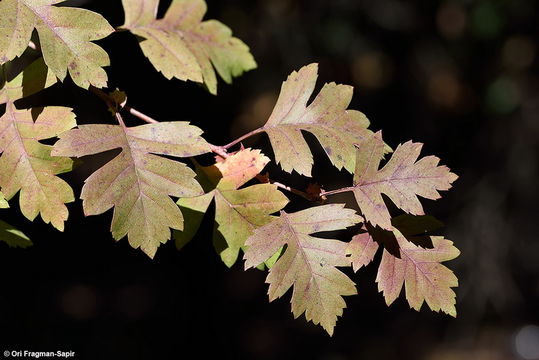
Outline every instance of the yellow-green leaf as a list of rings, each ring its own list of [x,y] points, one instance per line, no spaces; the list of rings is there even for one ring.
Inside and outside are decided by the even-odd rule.
[[[123,27],[128,29],[133,33],[145,39],[140,42],[141,49],[157,70],[161,72],[167,79],[176,78],[182,80],[189,80],[205,84],[211,94],[217,94],[217,81],[215,70],[225,82],[231,83],[233,77],[240,76],[243,72],[254,69],[257,65],[247,46],[240,40],[232,36],[232,32],[227,26],[216,20],[202,21],[206,10],[206,4],[204,0],[173,0],[163,19],[156,19],[157,9],[159,4],[159,0],[122,0],[125,12],[125,23]]]
[[[4,86],[0,90],[0,104],[6,103],[9,101],[13,102],[24,97],[29,96],[42,90],[56,83],[57,79],[47,67],[44,62],[43,58],[39,58],[23,70],[12,79],[3,79],[3,75],[0,71],[0,84],[4,83]]]
[[[244,257],[246,269],[257,266],[271,257],[283,246],[287,245],[285,252],[270,269],[266,282],[270,284],[268,293],[270,301],[283,296],[293,285],[292,304],[292,312],[296,318],[304,312],[307,320],[320,325],[331,335],[337,320],[346,306],[343,296],[356,294],[355,283],[336,267],[350,266],[350,260],[345,254],[347,243],[338,240],[313,237],[311,234],[320,232],[344,229],[362,221],[361,217],[355,214],[354,210],[344,208],[343,204],[332,204],[312,208],[289,214],[282,211],[280,217],[266,225],[255,230],[245,243],[247,247]]]
[[[36,28],[38,34],[45,63],[58,78],[63,81],[68,71],[74,82],[82,88],[88,88],[90,84],[99,87],[106,87],[107,77],[103,67],[109,65],[109,57],[103,49],[90,41],[102,39],[114,31],[108,22],[100,15],[85,9],[53,6],[62,0],[1,0],[0,6],[0,65],[22,54],[29,43],[32,32]]]
[[[170,239],[170,228],[183,230],[183,217],[180,210],[169,196],[190,197],[202,194],[202,189],[194,177],[195,173],[184,164],[155,154],[182,157],[194,156],[210,151],[209,146],[200,136],[202,132],[199,128],[192,126],[185,122],[166,122],[128,128],[123,125],[82,125],[75,129],[60,135],[60,140],[54,145],[54,155],[80,157],[119,148],[123,149],[120,154],[86,179],[81,195],[85,215],[95,215],[103,213],[114,206],[114,211],[111,229],[114,238],[118,240],[127,235],[132,247],[139,248],[153,258],[159,245]]]
[[[2,192],[0,192],[0,208],[9,208],[9,205],[4,196]]]
[[[54,175],[70,171],[72,167],[72,159],[51,156],[51,146],[45,145],[38,141],[53,137],[75,126],[75,116],[68,107],[47,107],[38,115],[35,123],[31,110],[17,110],[12,102],[8,102],[6,106],[6,112],[0,119],[0,169],[0,186],[6,198],[10,199],[20,190],[19,202],[22,214],[32,221],[39,213],[46,224],[51,223],[56,228],[62,231],[64,227],[64,222],[68,216],[68,210],[65,204],[74,201],[74,195],[70,186],[60,178]]]
[[[271,184],[256,184],[243,189],[222,189],[218,186],[215,192],[215,196],[216,210],[215,219],[218,225],[218,230],[224,238],[227,244],[227,248],[222,251],[220,255],[225,260],[225,264],[230,267],[234,264],[239,254],[240,249],[244,246],[246,240],[256,229],[270,222],[274,217],[269,215],[284,208],[289,201],[282,192],[278,191],[276,186]]]
[[[333,165],[339,169],[344,168],[352,174],[355,162],[355,151],[354,144],[360,143],[373,132],[367,130],[369,122],[365,115],[358,111],[346,109],[352,98],[353,90],[351,86],[337,84],[333,83],[325,84],[316,98],[307,106],[307,102],[312,95],[318,75],[318,64],[311,64],[295,72],[291,73],[282,86],[280,95],[269,119],[262,129],[267,133],[274,151],[276,161],[287,172],[295,171],[303,175],[310,176],[313,162],[313,156],[301,132],[302,130],[310,132],[317,138]]]

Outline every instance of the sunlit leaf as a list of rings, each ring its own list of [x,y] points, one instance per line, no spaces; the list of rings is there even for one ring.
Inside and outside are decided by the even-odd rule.
[[[204,0],[173,0],[163,19],[156,19],[159,0],[122,0],[125,13],[125,23],[123,27],[128,29],[133,33],[143,38],[140,45],[144,53],[158,71],[162,72],[167,79],[176,78],[182,80],[189,80],[204,83],[212,94],[217,94],[217,81],[215,70],[225,82],[231,83],[233,77],[240,76],[243,72],[256,68],[256,64],[247,46],[240,40],[232,36],[232,32],[227,26],[216,20],[202,21],[206,10],[206,4]]]
[[[356,273],[361,267],[368,265],[371,261],[372,262],[377,251],[379,246],[373,239],[370,233],[366,231],[362,231],[362,232],[354,236],[350,242],[347,248],[346,253],[350,255],[350,259],[352,262],[353,269]]]
[[[194,177],[195,173],[184,164],[155,154],[183,157],[198,155],[209,151],[209,145],[200,137],[202,130],[183,122],[163,122],[165,123],[143,125],[129,128],[122,125],[83,125],[60,136],[60,140],[54,145],[54,155],[78,157],[99,153],[121,147],[121,153],[86,179],[81,195],[85,215],[95,215],[103,213],[114,206],[114,211],[111,229],[114,238],[118,240],[127,235],[132,247],[139,248],[153,258],[159,245],[170,239],[170,228],[183,230],[183,217],[180,210],[169,196],[191,197],[202,193],[202,189]]]
[[[62,0],[1,0],[0,6],[0,65],[22,54],[28,45],[33,30],[37,29],[45,63],[59,79],[63,81],[68,71],[74,82],[80,87],[87,88],[91,85],[98,87],[106,87],[107,77],[103,67],[109,65],[109,58],[105,50],[90,41],[102,39],[114,31],[110,25],[101,15],[85,9],[53,6]]]
[[[460,253],[458,249],[454,247],[452,242],[439,236],[432,236],[433,249],[425,249],[415,245],[406,239],[398,230],[393,229],[399,248],[400,258],[384,250],[377,277],[378,289],[382,292],[389,306],[399,295],[404,283],[408,302],[412,308],[419,311],[424,300],[433,311],[441,311],[456,317],[455,300],[455,294],[451,288],[459,285],[455,274],[441,263],[456,258]]]
[[[293,314],[296,318],[305,312],[306,318],[316,324],[320,324],[331,336],[338,316],[341,316],[346,305],[342,296],[356,294],[355,283],[335,267],[342,266],[350,266],[350,260],[345,254],[347,243],[338,240],[317,238],[309,235],[315,233],[343,229],[362,221],[361,217],[355,214],[355,210],[347,209],[339,203],[311,208],[291,214],[282,211],[280,217],[266,225],[255,230],[246,243],[247,249],[244,256],[246,269],[257,266],[271,257],[283,246],[287,246],[285,252],[270,269],[266,282],[270,284],[268,293],[270,302],[284,295],[290,287],[294,287],[291,301]]]
[[[367,130],[369,122],[365,115],[358,111],[346,109],[352,98],[353,90],[351,86],[337,84],[333,83],[325,84],[316,98],[307,106],[308,101],[313,93],[317,78],[318,64],[311,64],[295,72],[291,73],[282,86],[280,96],[270,117],[263,129],[269,136],[275,155],[276,162],[287,172],[294,170],[303,175],[310,176],[313,162],[313,156],[301,132],[303,130],[312,133],[318,140],[334,166],[339,169],[344,168],[351,173],[354,169],[355,159],[355,151],[354,144],[360,143],[373,132]]]
[[[0,186],[6,198],[10,199],[20,190],[19,200],[21,211],[28,219],[33,220],[39,213],[45,223],[51,223],[56,228],[62,231],[64,227],[64,222],[68,217],[68,210],[65,204],[74,201],[74,196],[72,189],[66,182],[55,175],[70,171],[73,163],[71,159],[51,156],[51,146],[42,144],[40,140],[49,139],[75,126],[75,116],[68,107],[47,107],[38,115],[35,123],[31,110],[17,110],[12,102],[8,102],[6,106],[6,112],[0,119],[0,177]]]
[[[439,159],[434,156],[427,156],[417,160],[423,144],[409,142],[399,145],[383,168],[379,170],[379,165],[384,153],[384,145],[380,133],[376,133],[358,147],[356,165],[354,176],[354,195],[361,210],[367,221],[388,230],[392,230],[391,217],[382,197],[382,193],[387,195],[394,203],[398,207],[407,213],[415,215],[424,215],[423,208],[417,196],[434,200],[440,198],[438,191],[450,189],[451,185],[458,177],[445,166],[438,166]]]

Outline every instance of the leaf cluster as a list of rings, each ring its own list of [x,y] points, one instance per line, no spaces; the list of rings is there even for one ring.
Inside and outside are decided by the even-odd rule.
[[[442,263],[460,255],[451,241],[432,235],[440,223],[425,215],[419,197],[435,200],[458,178],[434,156],[419,157],[422,144],[409,142],[397,146],[394,152],[383,140],[380,132],[369,131],[369,121],[363,113],[348,108],[354,92],[351,86],[327,83],[310,103],[318,77],[318,64],[311,64],[291,73],[284,82],[272,113],[264,125],[222,147],[207,143],[200,128],[183,121],[159,122],[127,105],[126,93],[106,90],[108,78],[104,67],[111,65],[106,51],[94,42],[118,31],[128,31],[137,37],[142,52],[164,77],[200,83],[212,94],[217,94],[217,74],[226,82],[257,66],[246,44],[234,37],[229,27],[216,20],[204,20],[206,5],[203,0],[173,0],[164,17],[157,20],[158,0],[122,0],[126,22],[115,30],[101,15],[87,10],[59,5],[57,0],[4,0],[0,2],[0,65],[0,103],[6,106],[0,121],[0,207],[5,208],[17,193],[22,215],[32,221],[38,216],[62,232],[69,215],[66,204],[76,200],[73,189],[60,175],[73,169],[74,159],[120,148],[120,153],[86,179],[80,195],[85,216],[98,215],[113,209],[111,232],[117,242],[126,236],[131,246],[154,258],[159,246],[174,237],[178,250],[184,247],[195,235],[211,205],[215,205],[213,245],[223,261],[230,268],[243,253],[246,269],[256,267],[267,272],[269,301],[280,298],[292,288],[291,307],[295,317],[305,314],[306,319],[322,326],[331,336],[346,304],[343,298],[357,293],[354,281],[339,268],[352,267],[355,272],[372,262],[379,248],[382,253],[376,281],[389,306],[400,294],[403,286],[410,307],[419,310],[424,302],[433,310],[456,316],[454,287],[458,285],[457,277]],[[328,190],[313,182],[304,192],[275,181],[262,172],[271,160],[259,149],[233,148],[247,138],[264,132],[269,137],[275,161],[283,172],[310,178],[315,160],[303,133],[312,133],[335,168],[350,175],[350,187]],[[19,109],[15,102],[66,79],[68,74],[75,84],[100,96],[112,112],[114,124],[77,125],[75,113],[68,107],[50,106],[40,109]],[[12,246],[25,247],[32,244],[26,235],[0,220],[0,239]],[[356,200],[355,210],[328,200],[332,195],[349,191]],[[38,51],[37,60],[20,70],[10,66],[17,57],[35,56],[26,52],[28,46]],[[318,237],[319,233],[348,229],[356,234],[348,241]],[[286,206],[300,194],[314,205],[292,213]],[[215,164],[201,166],[194,157],[214,152]],[[123,119],[127,113],[148,122],[139,126],[127,126]],[[393,217],[387,205],[391,201],[403,214]],[[53,146],[43,143],[47,139],[58,139]]]

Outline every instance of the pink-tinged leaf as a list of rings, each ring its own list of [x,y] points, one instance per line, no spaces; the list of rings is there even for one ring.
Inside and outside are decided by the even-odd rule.
[[[424,300],[433,311],[442,311],[454,317],[456,316],[455,302],[455,292],[450,288],[458,286],[458,280],[454,273],[440,263],[456,258],[460,253],[458,249],[453,246],[453,242],[438,236],[431,237],[433,249],[426,249],[416,246],[405,238],[396,228],[394,233],[399,246],[400,258],[399,258],[384,250],[382,259],[376,279],[379,291],[383,292],[387,304],[390,305],[400,294],[403,284],[405,285],[406,297],[410,306],[419,312]]]
[[[87,88],[91,85],[98,87],[106,86],[107,76],[102,66],[109,66],[109,57],[103,49],[90,41],[102,39],[114,31],[110,25],[101,15],[88,10],[71,7],[52,6],[63,1],[57,0],[1,0],[0,6],[0,65],[21,55],[28,45],[33,29],[37,30],[45,63],[58,78],[63,81],[68,71],[76,84],[81,87]]]
[[[19,200],[21,211],[26,218],[33,220],[39,213],[45,223],[49,223],[62,232],[64,228],[64,222],[68,217],[68,210],[65,204],[74,201],[74,195],[70,185],[55,175],[72,170],[72,160],[68,158],[62,158],[51,156],[51,146],[41,144],[39,140],[49,139],[75,126],[75,116],[68,107],[46,107],[34,122],[31,110],[17,110],[12,102],[8,102],[6,106],[6,112],[0,119],[0,169],[0,186],[5,196],[9,200],[20,190]]]
[[[230,184],[235,190],[250,180],[260,173],[265,166],[270,160],[269,158],[262,154],[260,150],[253,150],[248,148],[239,151],[233,155],[229,156],[226,160],[218,162],[215,165],[221,173],[224,180],[230,183]]]
[[[123,149],[120,154],[86,179],[81,195],[85,214],[90,215],[101,214],[114,206],[114,211],[111,229],[114,238],[118,240],[127,235],[130,243],[134,248],[139,248],[153,258],[159,245],[170,239],[170,228],[183,230],[183,217],[179,208],[169,196],[189,197],[201,194],[203,190],[194,178],[194,172],[182,163],[155,155],[156,154],[184,157],[199,155],[210,151],[209,146],[201,137],[201,130],[184,122],[169,122],[144,125],[130,128],[112,125],[82,125],[75,129],[61,135],[53,150],[55,155],[78,157],[94,154],[117,148]]]
[[[255,230],[246,243],[247,249],[244,256],[246,269],[257,266],[270,258],[285,245],[287,245],[285,252],[270,269],[266,282],[270,284],[268,293],[270,302],[282,296],[293,286],[292,302],[292,312],[296,318],[305,312],[306,319],[322,326],[331,336],[337,319],[346,307],[343,297],[356,294],[355,283],[335,267],[342,266],[350,266],[350,260],[345,254],[347,243],[338,240],[317,238],[309,234],[342,229],[360,223],[363,219],[350,209],[345,209],[342,204],[332,204],[311,208],[291,214],[282,211],[279,218]]]
[[[372,262],[377,251],[379,246],[368,232],[364,232],[356,235],[353,237],[348,246],[346,252],[350,257],[352,264],[354,272],[356,272],[362,267],[367,265]]]
[[[225,82],[231,83],[233,77],[239,76],[244,72],[256,68],[256,64],[247,46],[240,40],[232,36],[231,30],[225,25],[215,20],[202,21],[206,10],[206,4],[204,0],[173,0],[163,19],[156,19],[159,0],[121,0],[126,14],[124,28],[128,29],[133,33],[145,39],[140,42],[141,49],[157,70],[161,72],[168,79],[174,78],[204,83],[212,94],[217,94],[217,85],[216,70]]]
[[[367,221],[388,230],[392,230],[391,217],[382,197],[382,193],[386,195],[394,202],[396,206],[408,213],[415,215],[423,215],[423,208],[417,196],[434,200],[440,198],[438,191],[451,189],[451,185],[458,177],[445,166],[438,166],[439,159],[434,156],[427,156],[417,160],[423,144],[408,142],[398,146],[391,158],[383,168],[378,170],[379,165],[384,153],[384,144],[379,131],[357,147],[356,169],[354,175],[354,195],[361,210]]]
[[[311,64],[295,72],[291,73],[282,86],[280,94],[274,109],[263,129],[268,135],[275,154],[276,161],[287,172],[295,171],[303,175],[310,176],[313,162],[313,156],[301,132],[303,130],[312,133],[318,140],[334,166],[340,170],[344,167],[348,172],[353,172],[355,160],[355,143],[360,143],[372,133],[367,129],[369,122],[365,115],[358,111],[346,109],[352,99],[353,87],[332,83],[324,85],[317,97],[307,107],[307,103],[313,92],[317,79],[318,64]]]

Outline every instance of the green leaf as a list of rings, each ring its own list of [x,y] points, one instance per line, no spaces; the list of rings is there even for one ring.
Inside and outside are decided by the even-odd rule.
[[[10,225],[1,220],[0,221],[0,241],[6,242],[8,246],[12,247],[16,247],[25,248],[31,246],[32,244],[31,240],[22,232],[14,228]]]
[[[226,258],[225,264],[230,267],[234,264],[238,256],[240,250],[244,245],[248,237],[252,234],[254,230],[270,222],[274,217],[269,215],[284,208],[289,201],[282,192],[278,191],[276,186],[271,184],[259,184],[238,190],[233,189],[225,190],[218,187],[215,191],[215,197],[216,209],[215,220],[219,224],[218,230],[227,242],[228,247],[220,253],[224,261]]]
[[[194,197],[186,198],[181,198],[177,201],[177,205],[179,206],[184,218],[184,225],[182,231],[173,231],[173,235],[177,249],[180,250],[195,236],[199,228],[205,213],[213,199],[214,194],[211,192],[206,194]]]
[[[451,189],[451,185],[458,177],[445,166],[438,166],[439,158],[432,156],[423,157],[416,162],[423,144],[408,142],[398,146],[391,158],[382,169],[378,169],[384,153],[384,145],[380,133],[378,132],[365,141],[357,150],[356,169],[354,175],[354,194],[357,202],[366,220],[387,230],[392,230],[391,217],[382,197],[382,193],[388,196],[394,203],[398,207],[407,213],[415,215],[423,215],[423,208],[417,196],[434,200],[440,198],[438,191]]]
[[[20,190],[19,200],[21,211],[26,218],[33,220],[39,213],[45,223],[49,223],[62,232],[64,228],[64,222],[68,216],[68,210],[65,204],[74,201],[74,195],[70,186],[56,175],[72,170],[73,163],[71,159],[51,156],[51,146],[41,144],[39,140],[49,139],[75,126],[75,116],[68,107],[45,107],[34,123],[32,110],[17,110],[12,102],[8,102],[6,106],[6,112],[0,119],[0,170],[0,186],[5,196],[9,200]]]
[[[419,312],[424,300],[433,311],[442,311],[454,317],[456,316],[455,301],[455,294],[451,288],[458,286],[458,279],[451,270],[441,264],[442,262],[454,259],[460,254],[459,250],[452,245],[454,243],[439,236],[431,236],[433,249],[424,249],[408,241],[398,230],[394,229],[394,234],[399,246],[400,258],[384,250],[376,279],[379,291],[383,292],[387,304],[390,305],[399,295],[404,283],[406,291],[406,297],[410,306]]]
[[[276,160],[286,172],[296,171],[300,174],[310,176],[313,162],[313,156],[301,132],[303,130],[312,133],[318,140],[334,166],[340,170],[344,167],[348,172],[353,173],[355,161],[355,151],[354,144],[363,142],[372,132],[367,129],[369,122],[365,115],[358,111],[346,109],[352,99],[353,87],[332,83],[324,85],[317,97],[307,107],[307,102],[312,95],[318,75],[318,64],[311,64],[304,67],[297,72],[293,72],[283,84],[279,98],[269,119],[262,129],[267,133],[274,151]]]
[[[202,21],[206,10],[206,3],[202,0],[173,0],[163,19],[156,19],[159,0],[122,0],[125,13],[125,23],[123,27],[145,39],[140,42],[141,49],[157,70],[161,72],[168,79],[174,77],[181,80],[189,80],[205,84],[212,95],[217,93],[217,81],[214,68],[225,82],[231,83],[233,77],[239,76],[245,71],[253,70],[257,66],[247,46],[240,40],[232,36],[231,30],[219,21],[214,20]]]
[[[44,63],[43,58],[39,58],[23,70],[12,79],[3,79],[2,72],[0,72],[0,83],[5,83],[3,87],[0,90],[0,105],[10,101],[13,102],[24,97],[29,96],[55,84],[57,80],[56,78]]]
[[[170,239],[170,228],[183,230],[183,217],[180,210],[169,196],[182,197],[191,197],[202,193],[202,189],[194,177],[195,173],[184,164],[154,154],[182,157],[194,156],[210,151],[209,146],[200,136],[202,132],[199,128],[192,126],[185,122],[163,122],[163,123],[143,125],[129,128],[122,125],[82,125],[75,129],[60,135],[60,140],[55,144],[53,154],[61,156],[69,156],[80,157],[119,148],[123,149],[121,153],[86,179],[81,195],[85,215],[95,215],[103,213],[114,206],[114,211],[111,229],[114,238],[118,240],[127,235],[132,247],[139,248],[153,259],[159,245]]]
[[[184,233],[177,232],[176,238],[181,244],[189,241],[197,230],[203,215],[212,199],[215,199],[216,209],[215,217],[216,225],[214,229],[213,243],[216,250],[225,264],[230,267],[236,262],[240,251],[243,247],[246,240],[256,228],[266,224],[274,218],[271,214],[280,210],[286,206],[288,200],[282,192],[278,191],[275,185],[267,184],[259,184],[238,190],[238,188],[259,174],[270,160],[259,151],[247,148],[237,152],[211,166],[205,167],[197,167],[197,177],[201,183],[206,183],[208,188],[212,185],[213,189],[206,194],[192,199],[182,199],[178,202],[184,214],[196,212],[194,221],[186,229]]]
[[[287,245],[283,255],[277,261],[270,270],[266,282],[270,284],[268,294],[271,301],[284,295],[290,287],[294,287],[291,301],[293,314],[296,318],[304,312],[307,320],[311,320],[316,324],[320,324],[331,336],[338,316],[341,316],[346,305],[342,296],[357,294],[353,281],[335,267],[340,266],[350,266],[350,259],[344,255],[348,243],[336,240],[316,238],[309,234],[342,229],[363,221],[361,217],[355,214],[354,210],[344,208],[343,204],[332,204],[311,208],[291,214],[281,211],[280,217],[266,225],[255,230],[246,243],[247,248],[244,256],[246,269],[257,266],[271,257],[283,246]]]
[[[68,71],[74,82],[82,88],[87,88],[91,85],[98,87],[106,87],[107,77],[106,73],[102,67],[109,65],[109,58],[105,50],[90,41],[102,39],[114,31],[108,22],[100,15],[89,10],[69,7],[52,6],[63,1],[57,0],[1,0],[0,6],[0,65],[21,55],[28,45],[33,30],[37,29],[45,63],[58,78],[63,82]]]

